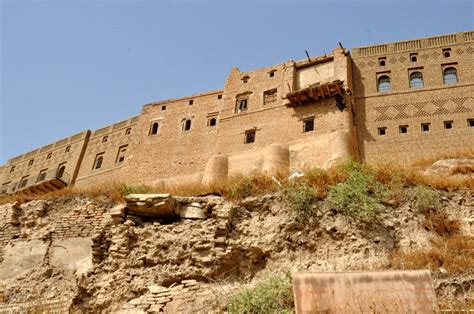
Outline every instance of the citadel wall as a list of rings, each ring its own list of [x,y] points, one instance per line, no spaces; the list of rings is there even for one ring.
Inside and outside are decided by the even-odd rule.
[[[191,182],[211,183],[237,173],[265,172],[270,173],[308,167],[327,167],[337,160],[351,157],[365,161],[389,160],[406,161],[456,151],[474,150],[474,31],[459,33],[372,46],[354,48],[352,58],[347,50],[341,47],[333,50],[332,54],[297,61],[293,60],[244,73],[234,67],[227,78],[223,89],[144,105],[139,115],[93,131],[88,130],[11,159],[0,168],[0,192],[11,193],[35,184],[46,172],[54,176],[62,166],[68,183],[83,186],[113,181],[120,182],[154,184],[158,185]]]
[[[355,96],[359,153],[363,161],[390,160],[407,161],[457,151],[474,150],[474,107],[474,31],[466,32],[373,46],[353,48],[354,90]],[[391,91],[377,91],[377,80],[383,75],[389,76],[391,85]],[[458,82],[444,82],[443,77],[448,68],[456,69]],[[420,86],[420,80],[413,82],[420,87],[410,87],[410,76],[415,72],[421,73],[422,81]]]

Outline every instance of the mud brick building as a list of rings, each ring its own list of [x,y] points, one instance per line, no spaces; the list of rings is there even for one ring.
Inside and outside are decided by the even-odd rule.
[[[159,101],[144,105],[139,115],[94,131],[88,130],[11,159],[0,170],[0,193],[13,193],[20,190],[30,192],[60,188],[72,184],[84,186],[113,181],[162,185],[187,182],[212,183],[234,174],[261,171],[271,174],[281,171],[317,166],[328,167],[336,161],[350,157],[362,161],[392,160],[403,161],[447,153],[474,149],[474,30],[458,33],[371,46],[353,48],[351,52],[343,47],[334,49],[331,54],[282,63],[248,72],[231,69],[222,89],[170,100]]]

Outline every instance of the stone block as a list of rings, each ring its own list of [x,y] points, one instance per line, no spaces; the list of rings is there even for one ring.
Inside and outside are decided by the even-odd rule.
[[[181,218],[188,219],[206,219],[205,211],[203,208],[191,206],[187,206],[181,208],[179,213]]]
[[[384,271],[362,272],[318,273],[293,274],[293,288],[295,299],[296,313],[347,313],[355,311],[361,313],[439,313],[439,310],[429,270],[418,270],[414,271]]]

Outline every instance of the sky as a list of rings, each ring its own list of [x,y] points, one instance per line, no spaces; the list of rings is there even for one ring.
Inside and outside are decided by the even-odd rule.
[[[468,1],[449,0],[443,1],[306,1],[289,0],[283,1],[256,0],[234,1],[161,1],[63,0],[59,1],[23,0],[0,0],[0,164],[4,164],[8,159],[87,129],[93,130],[138,114],[144,104],[159,100],[184,96],[221,88],[232,66],[246,71],[286,61],[305,58],[305,49],[312,55],[328,53],[341,42],[347,48],[469,30],[474,29],[474,0]]]

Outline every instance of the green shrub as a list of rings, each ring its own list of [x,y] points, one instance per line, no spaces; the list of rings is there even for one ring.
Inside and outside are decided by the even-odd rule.
[[[289,209],[294,220],[299,223],[307,222],[313,213],[313,205],[317,199],[313,189],[308,183],[304,182],[289,182],[283,189],[283,196],[284,202]]]
[[[367,222],[373,221],[377,218],[377,214],[385,207],[380,202],[384,197],[385,193],[385,189],[383,185],[375,179],[373,175],[367,173],[365,169],[355,168],[349,169],[347,180],[334,186],[329,188],[329,201],[332,206],[337,209],[340,213],[345,214],[359,220]]]
[[[283,274],[273,275],[266,280],[255,287],[250,289],[248,288],[243,290],[232,297],[229,302],[227,309],[229,313],[292,313],[294,305],[292,288],[291,275],[287,273]]]
[[[412,205],[417,212],[422,214],[426,214],[431,211],[438,211],[440,208],[440,199],[439,194],[435,191],[423,185],[418,185],[414,187],[407,190],[406,195],[407,199]]]
[[[150,186],[144,185],[145,184],[131,185],[121,184],[119,188],[122,195],[135,194],[142,194],[153,193],[154,189]]]

